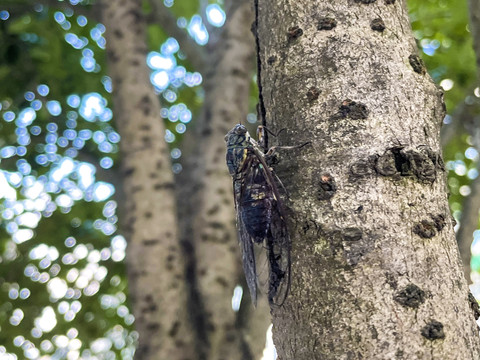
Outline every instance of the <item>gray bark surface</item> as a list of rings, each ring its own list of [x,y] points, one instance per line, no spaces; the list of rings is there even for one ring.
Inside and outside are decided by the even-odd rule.
[[[145,61],[147,50],[145,35],[145,24],[140,0],[119,1],[104,1],[103,6],[103,17],[107,30],[107,57],[114,90],[114,118],[121,137],[123,188],[125,194],[124,215],[122,222],[123,231],[128,241],[127,254],[127,267],[131,304],[135,318],[135,325],[139,335],[139,342],[134,359],[194,359],[191,343],[190,325],[187,321],[184,264],[179,247],[173,179],[168,148],[164,140],[165,129],[160,114],[160,103],[149,82],[149,73]]]
[[[254,67],[255,53],[254,39],[250,30],[253,17],[251,6],[248,1],[232,1],[231,5],[227,4],[227,21],[218,41],[210,51],[207,62],[208,66],[204,75],[205,101],[193,135],[187,134],[184,154],[188,156],[185,173],[180,174],[182,189],[188,186],[187,192],[180,191],[179,196],[188,196],[182,202],[185,213],[181,215],[183,237],[187,244],[191,243],[195,253],[193,268],[188,272],[195,275],[194,284],[197,292],[193,297],[197,299],[197,304],[193,303],[196,330],[199,335],[197,348],[199,359],[218,360],[222,359],[241,360],[259,358],[265,343],[264,334],[270,323],[268,311],[254,314],[247,308],[237,313],[233,311],[231,301],[234,289],[240,283],[243,277],[236,231],[232,189],[232,181],[225,163],[225,145],[224,136],[233,125],[245,120],[248,113],[248,102]],[[253,315],[257,325],[254,332],[249,331],[249,323]],[[263,332],[262,338],[257,336],[256,332]],[[244,298],[248,300],[248,296],[245,292]]]
[[[306,0],[256,0],[257,22],[257,47],[260,63],[259,81],[261,108],[272,131],[285,130],[276,141],[282,145],[293,145],[311,141],[310,147],[292,152],[282,152],[276,170],[290,194],[287,204],[292,245],[292,276],[291,293],[283,307],[273,309],[274,339],[280,359],[479,359],[480,345],[475,318],[468,301],[469,290],[463,275],[447,200],[444,168],[439,140],[439,131],[445,112],[440,92],[426,73],[412,36],[404,1],[344,0],[323,2]]]

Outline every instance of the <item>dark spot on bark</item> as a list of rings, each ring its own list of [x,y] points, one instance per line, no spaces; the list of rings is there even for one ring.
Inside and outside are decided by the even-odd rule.
[[[405,158],[408,160],[409,166],[415,176],[421,181],[434,182],[436,178],[436,159],[432,161],[432,151],[429,149],[424,147],[419,150],[406,150],[402,151]]]
[[[364,205],[362,205],[358,207],[355,211],[359,213],[362,212],[364,207],[362,206]]]
[[[435,225],[435,228],[439,231],[441,231],[446,225],[446,219],[444,215],[443,214],[439,214],[437,215],[431,215],[431,217]]]
[[[426,339],[431,340],[444,339],[445,337],[444,331],[443,328],[444,328],[443,324],[435,320],[432,320],[431,322],[421,329],[421,335],[425,337]]]
[[[277,59],[277,57],[273,55],[271,56],[267,59],[267,63],[268,65],[272,65]]]
[[[153,213],[149,211],[144,214],[145,218],[147,218],[147,219],[152,217],[153,214],[151,214]]]
[[[303,221],[302,227],[303,235],[308,235],[306,234],[310,232],[317,237],[321,229],[320,225],[314,220],[310,219],[309,219],[304,222]]]
[[[139,129],[143,131],[147,131],[147,132],[151,130],[151,126],[148,124],[143,124],[141,125],[140,125]]]
[[[331,199],[334,195],[337,189],[336,183],[334,178],[330,175],[330,174],[327,173],[320,175],[319,187],[318,188],[317,195],[317,199],[320,200],[326,200]]]
[[[309,102],[313,102],[313,101],[317,100],[320,94],[320,90],[319,89],[315,87],[311,87],[307,92],[307,98]]]
[[[212,134],[212,130],[208,127],[206,128],[205,128],[201,131],[201,135],[205,137],[210,136]]]
[[[385,273],[386,281],[386,282],[391,288],[396,289],[398,285],[395,275],[391,273],[387,272]]]
[[[215,281],[220,285],[225,288],[227,288],[229,284],[228,283],[226,279],[222,277],[218,276],[220,277],[216,277]]]
[[[365,119],[368,117],[369,112],[366,105],[349,99],[344,100],[339,108],[339,112],[334,116],[334,119],[345,118],[349,117],[354,120]]]
[[[426,73],[426,70],[425,65],[423,61],[419,56],[415,54],[411,54],[409,57],[409,62],[412,67],[414,71],[422,75]]]
[[[436,235],[435,224],[435,223],[429,220],[423,220],[419,223],[415,224],[413,228],[413,232],[423,238],[431,238],[435,236]]]
[[[119,57],[114,51],[110,49],[111,50],[107,50],[107,55],[113,63],[115,63],[119,61]],[[118,83],[118,81],[115,82]]]
[[[168,332],[168,336],[173,337],[175,337],[177,334],[180,327],[180,323],[179,321],[175,321],[172,325]]]
[[[234,76],[238,77],[242,77],[246,75],[247,75],[245,71],[242,69],[238,68],[234,68],[233,70],[232,68],[231,74]]]
[[[118,39],[122,39],[124,37],[122,32],[118,29],[115,29],[113,32],[114,36],[118,38]]]
[[[343,230],[342,234],[345,241],[358,241],[362,239],[362,233],[361,229],[352,227],[353,228],[347,228]]]
[[[384,31],[386,27],[384,22],[381,18],[377,18],[373,20],[372,20],[370,25],[372,30],[382,32]]]
[[[226,226],[223,223],[219,222],[209,222],[208,225],[208,227],[210,227],[214,229],[222,229]]]
[[[396,354],[395,352],[395,356],[399,359],[403,359],[404,353],[404,351],[400,349],[397,349]]]
[[[370,4],[375,2],[377,0],[353,0],[357,3]]]
[[[169,262],[173,262],[175,260],[175,256],[173,254],[169,254],[166,259],[168,263]]]
[[[158,178],[158,174],[159,173],[153,172],[149,174],[149,178],[153,179]]]
[[[172,233],[168,231],[165,233],[165,237],[168,238],[172,238]],[[175,247],[171,247],[169,250],[173,252],[177,251],[176,250],[176,248]]]
[[[221,208],[217,205],[214,205],[213,207],[208,210],[207,211],[207,215],[211,216],[212,215],[216,214],[220,209]]]
[[[325,17],[320,19],[317,26],[318,31],[319,30],[330,30],[336,27],[337,23],[337,21],[333,18]]]
[[[151,138],[148,136],[144,136],[140,138],[142,139],[141,140],[144,145],[149,146],[150,146],[151,142]],[[149,114],[145,114],[145,111],[144,110],[144,114],[145,116]]]
[[[158,323],[147,323],[147,329],[151,331],[158,331],[160,328],[160,324]]]
[[[415,285],[416,284],[411,283],[394,295],[394,300],[402,305],[406,307],[414,308],[418,308],[425,300],[425,292]]]
[[[143,185],[135,185],[137,186],[133,186],[131,190],[132,193],[135,193],[140,191],[143,190]]]
[[[153,246],[160,242],[159,241],[158,239],[150,239],[148,240],[144,240],[142,241],[143,245],[148,246]]]
[[[436,178],[436,168],[441,166],[438,158],[432,150],[426,147],[422,147],[417,150],[409,149],[405,149],[402,147],[396,147],[387,150],[383,155],[377,157],[374,166],[375,170],[379,175],[386,176],[415,176],[421,181],[430,182],[434,182]]]
[[[164,189],[173,190],[175,187],[174,183],[166,182],[168,183],[158,183],[154,185],[154,189],[156,190],[160,190]]]
[[[474,315],[476,321],[480,316],[480,308],[478,303],[474,296],[470,291],[468,295],[468,299],[470,306],[470,307]]]
[[[135,168],[131,167],[132,168],[125,168],[123,172],[125,177],[129,177],[130,176],[135,172]]]
[[[138,24],[142,19],[141,12],[136,9],[132,8],[126,13],[132,16],[134,20],[133,21],[134,24]]]
[[[370,331],[372,336],[372,339],[378,339],[378,332],[375,327],[376,326],[370,325],[369,328]]]
[[[296,26],[295,26],[288,28],[287,35],[287,37],[289,41],[294,40],[298,38],[302,35],[303,35],[303,31],[300,27]]]
[[[385,4],[389,5],[390,4],[394,4],[395,2],[395,0],[385,0]]]

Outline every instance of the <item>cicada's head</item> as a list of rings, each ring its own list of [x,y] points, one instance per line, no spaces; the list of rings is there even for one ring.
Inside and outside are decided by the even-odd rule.
[[[234,147],[239,146],[246,147],[250,139],[250,135],[247,130],[245,126],[241,124],[237,124],[226,134],[225,138],[226,144],[227,142],[227,147]]]

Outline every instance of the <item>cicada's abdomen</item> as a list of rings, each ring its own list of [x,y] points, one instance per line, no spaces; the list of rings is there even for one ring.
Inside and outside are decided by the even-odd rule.
[[[239,202],[240,215],[247,231],[256,243],[261,243],[265,238],[270,227],[274,197],[262,170],[262,166],[255,157],[251,156],[248,160],[253,162],[250,165],[251,171],[241,180],[245,182],[240,195]]]

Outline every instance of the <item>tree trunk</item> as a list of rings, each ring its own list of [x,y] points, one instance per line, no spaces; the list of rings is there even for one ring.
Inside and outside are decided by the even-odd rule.
[[[104,1],[104,23],[107,29],[107,57],[114,88],[114,116],[121,138],[123,188],[125,195],[124,217],[122,221],[124,233],[128,239],[127,260],[130,299],[136,321],[136,328],[139,333],[139,343],[134,359],[194,359],[191,346],[190,325],[187,321],[184,263],[180,253],[177,231],[176,209],[173,191],[173,179],[168,148],[164,140],[165,131],[160,114],[160,104],[149,82],[149,73],[145,62],[147,51],[145,35],[145,27],[140,0]]]
[[[283,307],[273,309],[274,339],[280,359],[479,359],[480,345],[475,318],[468,301],[469,292],[462,270],[447,201],[445,174],[439,141],[439,131],[445,112],[440,92],[427,74],[417,52],[403,0],[339,0],[335,2],[303,0],[256,0],[257,46],[260,64],[259,84],[261,108],[272,131],[286,128],[277,141],[283,146],[311,141],[309,148],[282,153],[276,170],[290,194],[288,202],[290,234],[292,239],[292,276],[291,293]]]
[[[212,360],[259,359],[265,343],[265,333],[270,323],[270,318],[266,305],[263,313],[253,314],[247,301],[242,303],[248,307],[236,313],[232,308],[232,298],[235,287],[240,284],[243,276],[236,232],[232,190],[232,181],[225,163],[225,145],[224,136],[233,125],[245,120],[248,113],[248,102],[254,67],[255,45],[250,29],[253,19],[251,5],[247,0],[227,2],[227,20],[220,38],[208,56],[208,67],[204,76],[205,99],[200,117],[196,122],[195,134],[186,134],[186,148],[184,153],[188,159],[184,173],[180,174],[182,186],[178,197],[187,197],[181,201],[183,210],[181,217],[183,238],[187,244],[192,244],[195,252],[193,268],[189,272],[197,291],[192,297],[198,299],[191,304],[196,320],[194,324],[198,337],[198,358]],[[250,336],[249,322],[254,315],[256,323],[255,332],[261,332],[262,336]]]
[[[480,177],[478,177],[470,183],[471,190],[471,194],[464,199],[460,223],[460,227],[457,232],[457,239],[464,267],[464,272],[469,284],[471,281],[471,269],[470,265],[471,259],[471,246],[473,239],[473,232],[478,228],[480,205]],[[480,85],[480,2],[477,0],[469,0],[470,20],[470,26],[473,42],[473,47],[476,55],[477,71],[477,85]],[[476,149],[480,151],[480,131],[476,117],[470,113],[470,118],[463,123],[473,140],[473,144]],[[468,114],[469,105],[461,104],[461,108]]]

